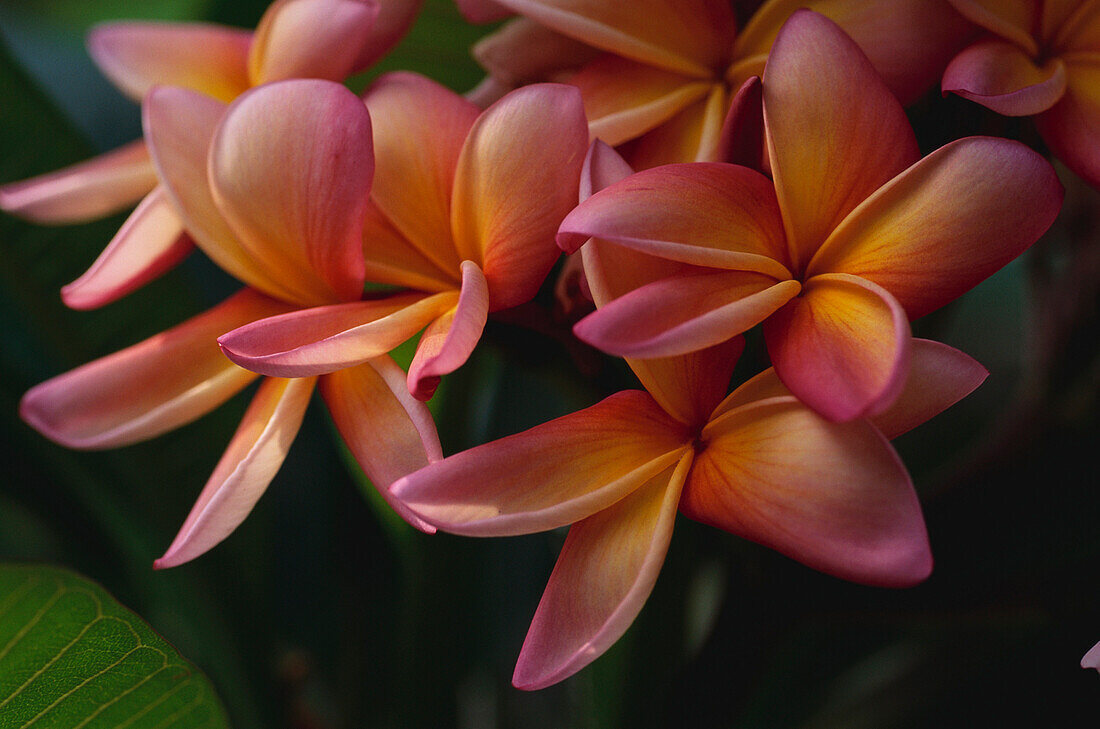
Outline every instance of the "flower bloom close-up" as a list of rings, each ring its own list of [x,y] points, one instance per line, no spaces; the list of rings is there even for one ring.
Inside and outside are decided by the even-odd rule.
[[[1063,191],[1051,166],[1036,153],[1016,142],[985,137],[958,140],[921,159],[912,129],[897,101],[876,76],[860,49],[830,20],[809,11],[796,13],[781,30],[764,73],[761,96],[772,180],[747,167],[718,163],[669,165],[638,172],[581,203],[564,221],[557,240],[570,253],[592,237],[691,265],[620,298],[578,323],[577,336],[609,353],[640,358],[666,357],[712,346],[763,322],[769,355],[781,380],[799,398],[831,421],[875,415],[890,405],[906,378],[911,337],[909,322],[951,301],[1019,255],[1049,227],[1061,206]]]

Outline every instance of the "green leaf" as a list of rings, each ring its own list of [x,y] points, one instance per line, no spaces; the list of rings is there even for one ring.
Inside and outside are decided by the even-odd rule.
[[[142,619],[119,604],[102,588],[66,570],[46,566],[0,565],[0,711],[4,726],[25,729],[123,727],[135,729],[215,729],[228,726],[225,713],[208,679],[153,631]]]

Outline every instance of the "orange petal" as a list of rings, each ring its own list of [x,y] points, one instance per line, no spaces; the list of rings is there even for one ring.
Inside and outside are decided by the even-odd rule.
[[[1077,53],[1071,58],[1066,58],[1068,78],[1067,90],[1058,104],[1036,118],[1036,126],[1053,153],[1063,161],[1068,167],[1095,187],[1100,187],[1100,135],[1097,131],[1096,119],[1100,119],[1100,53]]]
[[[251,84],[255,86],[274,81],[298,78],[323,79],[339,82],[358,70],[356,66],[361,48],[367,44],[380,9],[378,0],[277,0],[266,11],[257,27],[249,53],[248,66]]]
[[[423,0],[379,0],[379,12],[371,27],[369,36],[360,48],[359,56],[353,67],[358,70],[367,69],[384,56],[405,37],[418,15],[423,5]]]
[[[226,223],[212,197],[207,177],[207,159],[210,142],[226,108],[224,104],[194,91],[172,87],[157,87],[148,94],[143,104],[143,120],[146,139],[163,188],[168,194],[188,233],[207,256],[232,276],[273,297],[294,301],[297,295],[272,276],[246,252]]]
[[[920,506],[905,469],[883,435],[864,420],[841,424],[827,422],[789,396],[765,400],[733,410],[704,430],[705,446],[697,455],[681,501],[681,511],[689,517],[756,541],[818,570],[855,582],[894,587],[907,586],[923,581],[931,571],[931,555]]]
[[[972,137],[948,144],[928,156],[880,189],[838,227],[807,268],[807,276],[831,272],[849,273],[877,283],[891,293],[913,319],[944,305],[986,278],[1025,250],[1051,225],[1060,208],[1064,192],[1051,166],[1039,155],[1018,142],[986,137]]]
[[[462,264],[463,280],[461,290],[456,305],[434,320],[422,334],[408,372],[408,390],[419,400],[429,400],[434,393],[442,376],[448,374],[464,364],[480,339],[487,320],[489,300],[488,287],[484,276],[476,264],[465,260]]]
[[[108,215],[130,206],[150,192],[157,185],[157,178],[144,142],[139,140],[89,160],[52,172],[0,186],[0,209],[38,223],[59,224],[84,222]]]
[[[397,481],[392,488],[394,494],[425,520],[448,532],[479,536],[502,536],[542,531],[570,524],[605,509],[678,461],[691,437],[687,428],[668,417],[647,394],[637,391],[622,391],[590,407],[520,433],[456,454]]]
[[[154,86],[167,85],[188,88],[227,102],[250,87],[247,71],[247,55],[252,36],[250,32],[222,26],[194,23],[166,23],[129,21],[100,24],[89,32],[87,39],[88,51],[101,70],[121,90],[139,103]]]
[[[667,121],[692,104],[706,96],[713,83],[705,79],[694,78],[608,54],[595,59],[568,80],[580,89],[592,136],[614,146],[635,138]]]
[[[426,406],[412,397],[408,392],[405,373],[386,355],[368,361],[358,366],[337,371],[320,379],[321,391],[338,431],[364,472],[390,506],[414,527],[432,534],[436,529],[417,517],[390,493],[389,487],[395,480],[443,458],[432,415]]]
[[[670,543],[681,491],[691,466],[692,454],[687,452],[675,467],[671,466],[615,504],[573,525],[570,529],[521,650],[512,682],[519,689],[536,690],[557,683],[590,664],[622,636],[641,610],[656,581]]]
[[[995,34],[1012,42],[1033,56],[1039,54],[1039,47],[1033,34],[1038,28],[1040,17],[1039,3],[1034,0],[949,0],[958,12],[975,24]]]
[[[601,52],[582,42],[556,32],[529,19],[520,17],[505,24],[495,32],[483,38],[473,46],[471,53],[481,66],[502,83],[513,86],[555,79],[563,72],[574,71],[601,54]]]
[[[598,48],[641,62],[669,70],[707,77],[727,53],[734,31],[734,20],[727,0],[636,0],[626,3],[597,0],[499,0],[500,4],[539,23]]]
[[[210,146],[209,178],[216,203],[245,248],[305,295],[313,304],[360,299],[364,281],[362,234],[374,165],[370,117],[361,100],[340,84],[318,80],[291,80],[269,84],[246,93],[230,106]]]
[[[90,268],[79,278],[61,289],[61,296],[66,305],[75,309],[91,309],[113,302],[156,278],[172,268],[194,249],[194,244],[184,232],[180,220],[163,189],[157,186],[134,211]]]
[[[173,542],[163,556],[154,562],[154,568],[158,569],[177,566],[198,557],[228,537],[249,514],[280,468],[299,429],[316,382],[315,378],[284,380],[268,378],[261,384],[230,443]]]
[[[770,161],[791,254],[796,269],[801,270],[840,221],[865,198],[920,157],[915,137],[901,106],[879,78],[862,52],[834,23],[815,13],[801,10],[792,15],[777,38],[763,80],[764,111]]]
[[[1040,67],[1026,54],[1014,45],[1000,40],[986,39],[972,45],[956,56],[944,73],[942,88],[944,93],[952,92],[983,105],[998,113],[1010,116],[1029,116],[1047,110],[1061,98],[1066,89],[1067,77],[1064,63],[1058,58],[1050,59]]]
[[[911,334],[905,313],[889,293],[873,283],[848,274],[831,274],[814,277],[805,283],[802,295],[792,300],[764,323],[764,333],[768,351],[780,379],[798,398],[827,419],[838,422],[876,415],[891,405],[900,392],[908,371]]]
[[[453,272],[444,269],[423,254],[398,231],[373,202],[368,202],[363,231],[363,250],[366,281],[434,292],[460,288],[460,283],[457,267]]]
[[[405,72],[382,75],[367,91],[364,98],[373,123],[376,172],[371,194],[373,201],[392,224],[422,255],[453,276],[458,273],[459,259],[454,250],[450,228],[451,198],[457,161],[463,144],[479,112],[477,107],[452,91],[422,76]]]
[[[758,172],[739,166],[716,163],[674,164],[642,171],[595,194],[575,208],[560,225],[557,242],[567,252],[573,252],[589,238],[594,237],[628,247],[641,252],[699,266],[760,272],[780,280],[792,278],[783,262],[786,257],[781,218],[771,182]]]
[[[680,355],[717,345],[749,329],[764,320],[799,292],[801,286],[796,280],[779,281],[759,273],[736,271],[692,271],[663,279],[638,289],[607,304],[577,323],[573,331],[582,340],[610,354],[643,359]]]
[[[175,327],[128,348],[92,362],[40,384],[26,392],[19,411],[25,421],[51,440],[72,448],[89,449],[111,448],[145,440],[188,423],[213,409],[247,385],[255,376],[233,365],[217,348],[217,336],[247,322],[286,311],[286,306],[246,289],[210,310]]]
[[[703,161],[725,161],[718,158],[717,154],[723,122],[729,107],[728,96],[723,84],[713,84],[707,95],[684,109],[672,118],[635,141],[629,153],[632,165],[639,170],[672,163]]]
[[[258,321],[231,331],[218,339],[227,357],[246,369],[272,376],[300,377],[327,373],[353,366],[387,353],[455,305],[457,293],[445,292],[430,297],[417,293],[401,293],[379,299],[305,309]]]
[[[490,310],[495,311],[530,301],[560,254],[553,242],[555,232],[568,211],[576,204],[580,172],[589,138],[579,94],[574,87],[557,84],[535,84],[511,92],[478,117],[462,149],[457,165],[451,214],[455,245],[460,257],[478,263],[489,285]]]

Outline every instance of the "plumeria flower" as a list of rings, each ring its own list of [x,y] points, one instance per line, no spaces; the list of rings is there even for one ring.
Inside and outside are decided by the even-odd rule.
[[[668,162],[712,161],[716,142],[731,96],[748,78],[760,75],[779,28],[791,13],[804,6],[816,9],[838,22],[861,45],[892,90],[908,103],[932,86],[970,31],[967,23],[943,0],[770,0],[738,31],[729,0],[496,0],[465,0],[459,4],[469,17],[480,20],[499,16],[502,8],[522,15],[476,46],[473,53],[500,85],[527,83],[533,79],[560,78],[581,88],[593,135],[614,146],[636,139],[627,156],[637,170]]]
[[[367,280],[408,288],[403,307],[382,317],[377,302],[358,302],[304,310],[247,325],[219,339],[227,356],[245,368],[271,376],[306,377],[350,367],[388,351],[426,326],[408,373],[409,390],[420,400],[431,397],[441,377],[462,365],[478,342],[489,313],[530,301],[560,253],[553,241],[556,228],[574,204],[588,136],[580,98],[575,88],[554,84],[533,85],[511,92],[481,114],[473,103],[427,79],[407,72],[381,77],[364,96],[374,122],[376,170],[364,238]]]
[[[778,376],[791,391],[823,416],[836,422],[875,415],[890,405],[905,381],[911,349],[909,321],[950,302],[1017,256],[1049,228],[1060,207],[1064,191],[1049,163],[1021,143],[977,136],[954,142],[921,159],[905,114],[858,47],[832,22],[814,12],[795,12],[776,40],[762,83],[767,152],[774,181],[747,167],[718,163],[669,165],[637,173],[582,202],[564,221],[557,241],[569,253],[593,237],[693,266],[630,292],[576,324],[577,336],[611,354],[643,358],[667,357],[712,346],[763,322],[765,342]]]
[[[177,87],[157,87],[147,94],[144,106],[147,141],[164,193],[198,245],[215,261],[249,287],[207,312],[150,339],[38,385],[24,396],[20,412],[27,422],[54,441],[73,448],[109,448],[141,441],[187,423],[216,407],[256,378],[222,356],[216,336],[253,320],[307,306],[360,299],[364,285],[363,232],[374,165],[370,116],[359,98],[339,84],[311,79],[275,82],[247,92],[229,106],[197,92]],[[263,380],[237,431],[174,542],[155,566],[168,568],[195,558],[228,536],[247,515],[277,472],[296,434],[313,390],[318,387],[343,438],[370,479],[379,487],[442,456],[433,422],[425,406],[407,394],[404,372],[384,352],[358,366],[319,378]],[[365,304],[389,312],[408,304],[408,296]],[[434,531],[391,499],[384,488],[380,491],[416,527]]]
[[[959,12],[989,32],[961,53],[947,66],[942,83],[944,93],[953,92],[1006,116],[1033,116],[1044,141],[1070,168],[1094,186],[1100,186],[1100,86],[1100,7],[1090,0],[1043,1],[1039,0],[950,0]]]
[[[124,93],[139,103],[154,85],[170,85],[192,89],[227,103],[253,86],[284,79],[313,78],[339,81],[373,63],[404,34],[418,10],[422,0],[278,0],[266,11],[255,32],[211,24],[146,22],[116,22],[99,25],[87,36],[90,55],[107,77]],[[91,309],[114,301],[177,265],[194,247],[158,178],[145,141],[141,139],[119,149],[58,171],[0,187],[0,208],[39,223],[69,223],[102,217],[142,200],[115,237],[84,275],[61,290],[64,302],[75,309]]]
[[[676,511],[765,545],[828,574],[872,585],[907,586],[924,580],[931,568],[931,554],[919,504],[907,473],[887,440],[926,420],[973,390],[986,376],[985,370],[966,355],[941,344],[917,339],[910,376],[896,405],[875,420],[835,424],[820,418],[791,395],[770,369],[724,397],[743,340],[739,338],[690,355],[654,360],[628,360],[647,391],[622,391],[587,409],[439,461],[394,482],[393,493],[428,522],[452,533],[476,536],[511,536],[572,525],[522,648],[513,681],[518,688],[537,689],[567,678],[603,653],[628,628],[651,591],[670,542]],[[582,250],[588,281],[600,307],[630,289],[661,276],[668,262],[593,240]],[[610,148],[595,146],[590,155],[581,187],[596,188],[630,171]]]

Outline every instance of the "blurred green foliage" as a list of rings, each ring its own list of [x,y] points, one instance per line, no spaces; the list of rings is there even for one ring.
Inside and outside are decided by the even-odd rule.
[[[322,407],[313,408],[282,471],[245,524],[213,552],[181,568],[153,573],[151,564],[172,539],[244,410],[245,394],[200,421],[148,443],[103,453],[77,453],[52,445],[17,420],[18,397],[33,384],[171,326],[230,294],[235,284],[198,255],[133,296],[92,313],[63,308],[56,289],[81,274],[122,219],[46,229],[0,215],[1,436],[9,451],[0,485],[0,557],[63,564],[93,578],[137,612],[209,675],[237,729],[400,727],[615,727],[704,726],[748,728],[1058,726],[1096,716],[1100,684],[1076,662],[1100,636],[1097,468],[1097,284],[1099,194],[1065,173],[1070,202],[1054,230],[1028,254],[955,304],[915,324],[916,333],[956,345],[989,366],[991,378],[973,397],[896,443],[923,498],[937,566],[928,583],[905,592],[871,589],[828,578],[736,537],[681,519],[657,587],[635,625],[602,659],[562,684],[530,695],[509,687],[512,665],[564,534],[493,540],[421,535],[362,497],[372,488],[344,466]],[[0,8],[0,183],[72,163],[138,134],[137,107],[103,84],[87,92],[95,73],[81,48],[82,33],[96,21],[124,17],[191,19],[254,26],[265,0],[6,0]],[[538,424],[634,384],[623,365],[579,348],[546,316],[543,334],[513,323],[494,322],[471,362],[446,380],[432,404],[447,453]],[[450,0],[429,0],[413,32],[379,68],[415,70],[464,92],[480,79],[467,47],[486,30],[462,23]],[[972,104],[933,93],[910,112],[925,151],[964,134],[987,133],[1034,139],[1026,127],[1006,123]],[[751,351],[737,371],[747,377],[764,365]],[[545,314],[551,299],[544,290],[534,311]]]

